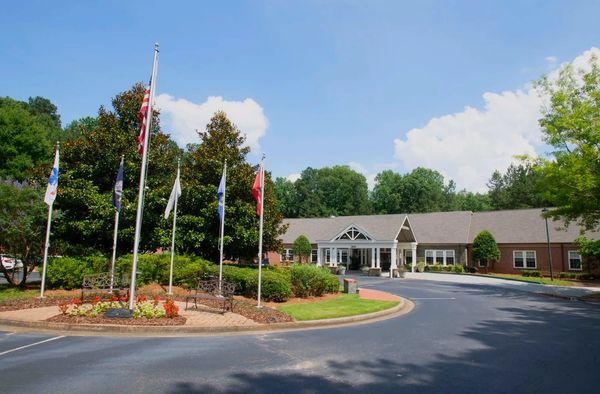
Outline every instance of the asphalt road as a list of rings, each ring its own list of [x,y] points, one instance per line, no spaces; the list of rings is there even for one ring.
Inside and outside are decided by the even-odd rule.
[[[493,286],[360,277],[360,285],[387,291],[414,299],[416,306],[413,312],[402,317],[369,324],[339,328],[255,335],[160,338],[103,337],[64,337],[46,334],[0,333],[0,371],[2,392],[58,392],[156,392],[179,393],[195,392],[272,393],[362,392],[475,393],[597,393],[600,381],[600,307],[578,301],[567,301]]]

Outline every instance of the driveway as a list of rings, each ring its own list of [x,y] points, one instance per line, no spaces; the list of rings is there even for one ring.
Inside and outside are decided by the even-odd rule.
[[[595,393],[600,383],[598,350],[600,346],[600,307],[591,304],[542,296],[505,287],[484,284],[456,283],[418,279],[358,278],[362,287],[386,291],[413,299],[416,306],[413,312],[402,317],[369,324],[326,329],[245,335],[168,338],[72,336],[38,333],[0,333],[0,373],[4,378],[1,392],[135,392],[196,393],[219,392],[244,393],[334,393],[363,392],[386,393],[510,393]]]

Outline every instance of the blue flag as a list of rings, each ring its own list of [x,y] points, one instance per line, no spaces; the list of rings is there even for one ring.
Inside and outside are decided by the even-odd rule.
[[[217,194],[218,200],[218,213],[221,220],[222,222],[224,219],[225,195],[226,177],[226,165],[225,165],[222,177],[219,185]]]
[[[118,213],[121,209],[121,201],[123,190],[123,182],[124,164],[122,158],[120,165],[117,176],[113,192],[113,205]]]
[[[57,191],[59,171],[59,151],[57,146],[55,154],[55,158],[53,166],[51,173],[49,177],[48,184],[44,200],[47,205],[52,205],[56,197]]]

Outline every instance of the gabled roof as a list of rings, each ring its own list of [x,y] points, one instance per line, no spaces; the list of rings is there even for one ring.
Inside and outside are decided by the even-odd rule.
[[[320,241],[328,241],[353,224],[364,230],[377,241],[385,241],[394,240],[407,217],[416,240],[420,244],[470,244],[481,230],[489,230],[499,244],[522,243],[547,243],[545,223],[540,208],[528,209],[482,212],[463,211],[407,214],[333,217],[329,218],[316,218],[284,219],[283,224],[289,224],[288,231],[282,238],[283,244],[291,244],[298,236],[303,234],[313,243]],[[554,243],[573,243],[580,234],[580,227],[573,222],[567,229],[562,221],[549,221],[550,241]],[[587,232],[586,236],[592,239],[600,239],[600,232]]]
[[[285,244],[291,244],[300,235],[305,235],[312,244],[318,241],[327,241],[332,239],[345,229],[354,224],[363,229],[377,241],[394,240],[406,218],[406,214],[395,214],[393,215],[374,215],[350,216],[323,218],[308,218],[284,219],[283,224],[289,224],[287,232],[283,236],[281,241]]]
[[[540,208],[534,209],[526,209],[484,212],[479,212],[473,213],[469,235],[469,243],[472,243],[474,239],[480,231],[485,230],[490,231],[498,243],[547,243],[545,222]],[[548,219],[549,236],[552,243],[572,243],[580,234],[581,227],[572,222],[566,229],[563,221],[555,221]],[[589,232],[585,234],[592,239],[599,239],[600,234],[596,232]]]
[[[431,213],[411,214],[407,215],[410,222],[417,242],[421,244],[466,244],[469,236],[469,227],[472,213],[469,211],[456,211],[454,212],[439,212]]]

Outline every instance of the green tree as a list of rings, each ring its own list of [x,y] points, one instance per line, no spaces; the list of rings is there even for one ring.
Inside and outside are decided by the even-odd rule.
[[[498,171],[494,171],[488,183],[490,201],[494,209],[498,210],[505,209],[538,208],[547,205],[547,202],[539,191],[538,186],[540,183],[540,174],[536,171],[533,163],[525,162],[517,165],[511,164],[504,175]]]
[[[52,146],[49,138],[51,131],[39,119],[36,115],[31,112],[27,103],[16,101],[7,97],[0,99],[0,153],[0,177],[7,177],[22,181],[31,176],[31,170],[36,166],[50,161]]]
[[[493,271],[494,262],[500,259],[501,255],[494,236],[487,230],[483,230],[474,238],[472,249],[472,256],[474,261],[478,261],[487,267],[489,262]]]
[[[180,213],[178,217],[178,243],[184,252],[196,254],[214,262],[218,257],[219,218],[217,214],[217,190],[222,174],[225,158],[228,166],[227,175],[224,251],[228,258],[252,258],[256,256],[258,247],[259,227],[255,200],[250,192],[259,166],[252,166],[245,160],[250,148],[244,145],[245,139],[235,125],[229,120],[224,112],[219,111],[213,116],[205,131],[198,134],[202,143],[188,146],[186,159],[182,171],[182,184],[183,192],[179,204]],[[281,225],[282,216],[278,211],[274,188],[269,173],[265,171],[263,250],[278,250],[280,246],[279,238],[285,229]]]
[[[21,260],[23,264],[23,273],[20,279],[15,275],[16,270],[7,271],[4,266],[0,263],[0,271],[10,285],[24,287],[28,275],[39,262],[45,237],[46,215],[47,207],[44,203],[42,192],[38,186],[12,180],[1,180],[0,185],[0,253],[11,255]]]
[[[277,208],[279,212],[283,214],[284,217],[289,218],[294,218],[298,217],[298,201],[295,183],[285,178],[277,177],[274,183],[274,188],[277,199]]]
[[[347,166],[336,166],[317,169],[308,168],[303,171],[300,178],[295,182],[298,205],[298,217],[342,216],[368,214],[372,212],[367,183],[365,177]]]
[[[544,197],[555,207],[549,214],[555,218],[562,218],[567,222],[576,221],[586,229],[600,229],[600,67],[597,60],[594,56],[589,63],[590,71],[576,71],[570,66],[566,66],[561,69],[556,80],[544,76],[537,84],[538,89],[549,98],[548,104],[543,108],[543,115],[539,122],[546,142],[553,147],[552,160],[539,160],[539,171],[543,178],[541,185]]]
[[[401,198],[401,211],[406,213],[429,212],[435,212],[443,210],[445,202],[445,188],[443,176],[437,171],[430,169],[419,167],[404,176],[403,176],[400,190]]]
[[[312,247],[307,237],[303,235],[299,235],[295,240],[293,244],[293,253],[299,257],[299,262],[302,263],[302,257],[308,264],[312,251]]]
[[[454,199],[455,210],[476,212],[481,211],[489,211],[493,209],[490,203],[489,195],[485,194],[469,192],[463,189],[455,194]]]
[[[401,213],[404,208],[402,204],[402,198],[401,191],[403,178],[402,175],[390,170],[386,170],[379,173],[375,178],[375,185],[371,195],[374,211],[379,214],[390,214]]]
[[[78,122],[77,138],[66,140],[61,149],[61,173],[56,206],[64,215],[54,224],[58,238],[56,244],[62,254],[79,254],[95,251],[108,254],[112,246],[114,215],[111,196],[121,155],[125,156],[124,189],[119,227],[118,248],[120,252],[130,251],[133,244],[141,157],[137,152],[137,135],[140,125],[137,115],[144,92],[143,84],[136,84],[130,89],[115,96],[112,101],[112,111],[100,106],[97,118]],[[161,217],[171,189],[176,167],[176,161],[182,151],[160,129],[157,111],[153,119],[148,165],[140,250],[153,250],[162,244],[157,229],[163,221]],[[46,174],[49,169],[43,168],[39,174]]]

